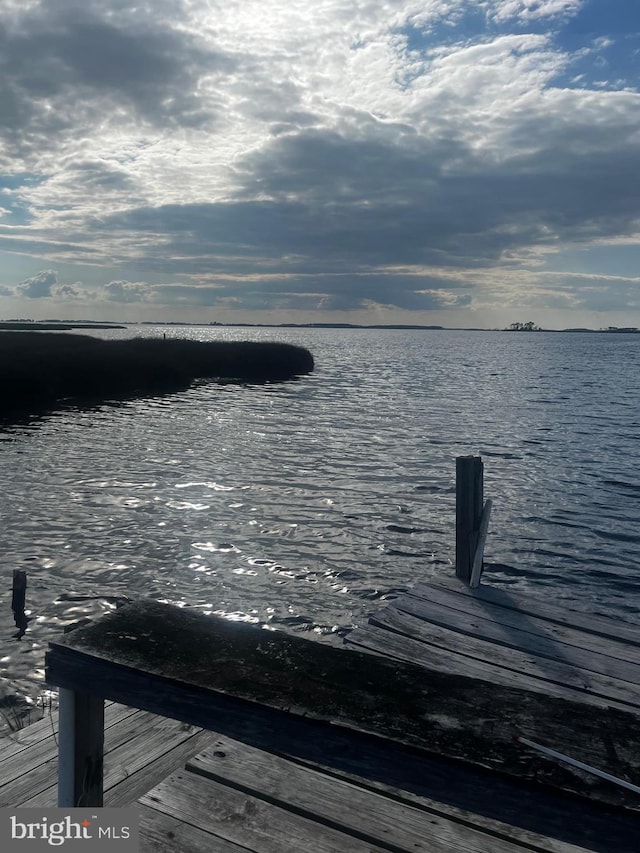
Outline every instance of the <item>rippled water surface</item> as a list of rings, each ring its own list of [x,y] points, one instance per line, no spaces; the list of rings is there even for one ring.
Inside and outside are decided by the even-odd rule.
[[[316,359],[316,372],[294,382],[268,386],[221,386],[203,381],[185,393],[82,410],[70,409],[0,431],[3,480],[0,538],[4,581],[0,594],[0,675],[33,696],[42,688],[44,646],[68,623],[112,609],[118,596],[149,596],[215,613],[333,639],[416,581],[454,570],[455,456],[481,453],[485,462],[485,496],[493,498],[494,508],[486,552],[486,582],[516,588],[584,610],[635,620],[640,612],[640,480],[636,451],[640,425],[640,335],[632,335],[365,330],[170,329],[170,335],[285,340],[309,346]],[[10,607],[12,569],[26,569],[31,622],[26,637],[17,642]],[[123,335],[163,332],[146,327]]]

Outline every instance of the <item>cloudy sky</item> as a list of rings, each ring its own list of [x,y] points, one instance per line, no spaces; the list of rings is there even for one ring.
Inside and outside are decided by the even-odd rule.
[[[139,0],[0,0],[0,317],[195,321],[417,323],[494,327],[528,319],[547,327],[640,325],[640,6],[633,0]]]

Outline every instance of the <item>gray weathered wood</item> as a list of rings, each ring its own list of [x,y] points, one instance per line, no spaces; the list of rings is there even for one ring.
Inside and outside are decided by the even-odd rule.
[[[191,728],[179,722],[113,703],[106,703],[105,714],[104,804],[110,807],[129,805],[208,743],[214,735],[206,731]],[[10,745],[21,748],[8,755],[2,749],[2,763],[0,767],[0,807],[32,807],[55,806],[57,802],[57,738],[58,724],[56,710],[50,718],[33,725],[39,738],[32,733],[28,743]]]
[[[60,691],[58,765],[58,807],[103,806],[104,703],[102,698],[74,689]]]
[[[413,805],[429,808],[446,817],[463,823],[472,813],[474,825],[500,837],[516,837],[524,844],[528,833],[547,836],[591,850],[605,850],[609,853],[636,853],[637,813],[625,813],[602,806],[592,798],[588,800],[564,794],[559,790],[520,784],[511,777],[433,756],[391,749],[384,740],[354,742],[349,734],[334,727],[322,741],[306,738],[304,751],[297,750],[296,763]],[[232,740],[221,735],[207,751],[225,751]],[[239,743],[240,749],[251,748]]]
[[[427,622],[453,630],[459,633],[520,650],[525,653],[547,658],[590,672],[596,672],[638,685],[638,705],[640,705],[640,664],[630,663],[590,649],[586,651],[576,645],[569,645],[550,633],[545,634],[543,630],[528,631],[530,617],[520,617],[518,626],[498,621],[500,614],[492,613],[483,614],[481,605],[473,614],[450,607],[441,600],[429,602],[405,594],[392,602],[391,608],[414,616]],[[436,594],[434,598],[447,598]]]
[[[559,607],[549,604],[547,600],[527,595],[515,594],[484,584],[476,589],[470,589],[455,578],[439,575],[435,583],[446,588],[453,589],[463,595],[467,595],[512,609],[516,609],[523,613],[552,621],[562,625],[634,645],[640,647],[640,628],[622,619],[612,619],[572,609],[568,606]],[[418,596],[429,595],[430,582],[419,582],[412,589],[412,593]]]
[[[0,787],[23,774],[30,772],[49,757],[57,757],[58,710],[53,710],[47,716],[17,733],[17,739],[6,738],[1,747],[2,757],[2,772],[0,776]],[[144,712],[108,701],[105,705],[105,731],[129,717]]]
[[[406,850],[445,853],[452,850],[473,853],[510,853],[521,849],[520,842],[526,843],[528,850],[568,853],[579,848],[467,812],[421,797],[409,797],[399,789],[375,790],[334,774],[330,775],[279,756],[249,747],[227,738],[222,745],[196,756],[187,763],[186,769],[222,783],[231,785],[246,793],[304,815],[320,822]]]
[[[630,711],[640,709],[640,688],[634,684],[596,672],[583,670],[567,664],[529,652],[466,635],[462,635],[456,631],[426,621],[410,614],[389,608],[371,617],[372,624],[398,632],[427,644],[483,661],[497,664],[512,673],[513,683],[517,684],[519,674],[525,673],[541,680],[571,687],[628,705]]]
[[[480,524],[483,508],[483,463],[480,457],[467,456],[456,458],[456,577],[468,584],[471,579],[473,563],[478,541]]]
[[[492,507],[492,502],[489,498],[485,503],[480,522],[476,550],[473,559],[471,575],[469,585],[472,589],[479,587],[483,566],[483,559]]]
[[[640,666],[640,648],[634,645],[597,634],[590,633],[582,629],[571,627],[497,603],[478,595],[467,595],[460,591],[462,584],[458,583],[458,589],[445,588],[439,580],[429,584],[420,584],[419,594],[413,589],[389,603],[401,610],[409,596],[413,602],[441,607],[446,614],[451,608],[471,618],[478,617],[490,620],[507,628],[515,628],[556,642],[607,657]],[[513,596],[508,593],[502,593],[502,602],[510,601],[515,606],[520,600],[520,596]],[[489,588],[483,586],[483,591]]]
[[[477,659],[462,653],[432,645],[387,628],[368,624],[355,629],[346,637],[349,645],[389,659],[419,664],[428,671],[454,674],[508,687],[514,686],[525,691],[539,693],[571,702],[582,703],[603,709],[611,708],[629,713],[629,705],[561,684],[545,680],[526,673],[519,673],[515,679],[513,671],[489,660]]]
[[[209,732],[139,711],[131,725],[118,727],[105,742],[104,779],[104,805],[109,807],[128,806],[210,742],[214,736]],[[56,805],[56,785],[49,766],[45,765],[13,783],[13,804],[28,808]]]
[[[13,570],[12,601],[11,607],[14,614],[19,613],[24,613],[25,608],[27,577],[26,572],[22,570]]]
[[[211,850],[215,851],[218,838],[259,853],[284,853],[290,851],[297,853],[388,853],[389,847],[366,842],[264,801],[192,773],[184,771],[176,773],[140,799],[141,804],[183,821],[211,835]]]
[[[281,752],[295,736],[300,744],[337,726],[387,739],[399,748],[409,746],[450,756],[453,742],[457,756],[481,764],[489,763],[505,772],[559,784],[555,770],[543,759],[528,758],[523,769],[520,750],[505,734],[521,711],[536,707],[536,714],[520,727],[522,734],[540,742],[553,743],[547,727],[559,718],[571,718],[574,736],[593,740],[594,732],[617,726],[618,755],[623,744],[640,742],[640,719],[611,710],[599,716],[591,706],[563,706],[550,697],[475,681],[365,654],[199,614],[155,602],[138,602],[116,610],[96,624],[76,630],[51,646],[47,661],[49,681],[68,688],[90,680],[107,698],[217,731],[255,746]],[[486,707],[502,715],[501,731],[496,734],[495,725],[480,728],[476,722],[486,716]],[[462,741],[456,732],[461,717],[475,721]],[[438,709],[449,722],[448,730],[437,719]],[[576,790],[580,790],[580,780],[570,779]]]
[[[139,833],[140,853],[247,853],[248,848],[226,841],[219,837],[214,837],[208,832],[183,821],[146,806],[137,804],[140,816]]]

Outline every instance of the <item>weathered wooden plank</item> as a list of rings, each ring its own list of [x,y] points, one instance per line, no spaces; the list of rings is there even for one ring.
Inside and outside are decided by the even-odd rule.
[[[3,762],[21,752],[25,752],[25,756],[29,756],[27,761],[31,762],[35,745],[42,742],[47,749],[54,746],[57,755],[58,710],[56,709],[48,712],[46,716],[12,735],[0,740],[0,746]],[[114,702],[105,702],[105,730],[128,717],[147,713],[134,708],[127,707]],[[4,771],[0,776],[0,784],[5,784]],[[26,765],[27,771],[32,763]]]
[[[184,765],[186,761],[211,742],[214,735],[207,731],[188,727],[191,731],[185,731],[182,725],[176,721],[166,720],[175,730],[164,729],[163,740],[156,737],[153,748],[149,749],[149,739],[144,729],[138,736],[105,754],[104,805],[108,807],[129,806],[174,771]],[[57,797],[56,784],[50,784],[18,804],[22,807],[32,808],[55,805]],[[49,780],[55,783],[55,776]],[[34,788],[41,786],[33,784]]]
[[[472,813],[474,823],[499,836],[506,835],[501,829],[505,824],[536,835],[551,836],[568,844],[609,853],[637,853],[637,814],[615,811],[592,798],[587,800],[539,785],[527,785],[503,774],[434,756],[404,750],[399,751],[386,741],[354,739],[349,733],[334,727],[320,739],[305,738],[304,744],[289,742],[282,756],[294,754],[297,763],[418,806],[436,802],[440,814],[464,822]],[[221,736],[207,751],[225,751],[231,739]]]
[[[469,586],[472,588],[478,587],[483,569],[483,559],[492,507],[492,500],[488,499],[485,503],[481,518],[475,555],[474,556]]]
[[[565,607],[558,607],[551,605],[544,599],[540,599],[518,593],[509,592],[484,584],[475,589],[471,589],[456,579],[441,575],[434,582],[439,586],[457,591],[462,595],[473,596],[510,609],[516,609],[523,613],[587,632],[631,644],[640,647],[640,629],[631,623],[620,619],[615,620]],[[433,582],[421,582],[412,587],[412,594],[429,597],[429,587]]]
[[[470,636],[464,636],[455,631],[425,621],[409,614],[389,608],[371,617],[371,624],[392,630],[434,646],[473,658],[499,665],[512,673],[513,683],[517,684],[518,674],[525,673],[548,682],[552,682],[599,695],[628,705],[631,711],[640,709],[640,690],[637,685],[595,672],[588,672],[551,659]]]
[[[376,791],[353,782],[254,748],[228,739],[222,745],[196,756],[187,763],[186,769],[224,784],[229,784],[241,791],[363,838],[372,837],[376,840],[406,850],[436,853],[453,850],[469,853],[511,853],[525,848],[546,853],[573,853],[583,849],[461,811],[447,808],[436,802],[415,797],[409,802],[401,790]]]
[[[248,848],[234,844],[219,837],[215,837],[206,831],[149,807],[138,804],[140,816],[139,834],[140,846],[140,853],[247,853]]]
[[[514,683],[513,671],[488,661],[473,658],[452,650],[434,646],[383,627],[367,624],[352,630],[346,638],[346,644],[382,657],[416,664],[428,671],[456,674],[498,685],[512,687]],[[615,702],[607,698],[544,680],[521,672],[517,679],[518,687],[527,691],[540,693],[568,701],[585,703],[603,709],[611,707],[629,712],[628,704]]]
[[[183,771],[174,774],[139,800],[141,804],[183,821],[212,835],[211,850],[215,850],[216,839],[220,838],[257,853],[282,853],[289,851],[300,853],[388,853],[389,846],[381,847],[371,841],[364,841],[299,815],[190,772]]]
[[[512,648],[518,649],[525,653],[551,659],[580,669],[613,677],[640,686],[640,665],[614,658],[591,649],[586,651],[575,645],[570,645],[550,634],[545,635],[542,629],[536,630],[535,624],[532,631],[528,630],[530,617],[522,616],[513,620],[518,624],[506,624],[497,620],[501,614],[495,612],[499,608],[494,608],[485,616],[481,609],[490,605],[472,608],[480,612],[471,613],[448,606],[447,597],[434,593],[435,600],[430,602],[407,595],[400,596],[388,606],[392,609],[409,614],[429,623],[453,630],[458,633]],[[475,601],[457,596],[462,600],[477,605]]]
[[[2,799],[11,798],[7,805],[16,806],[30,799],[56,782],[56,772],[58,756],[57,746],[53,738],[47,740],[35,745],[26,757],[21,753],[8,759],[2,766],[2,779],[3,783],[0,793]],[[105,730],[105,740],[110,752],[124,744],[129,745],[137,738],[142,738],[149,733],[150,715],[141,713],[127,716],[117,725]]]
[[[616,710],[611,702],[605,702],[601,707],[569,700],[570,691],[562,691],[562,687],[548,682],[545,692],[526,692],[522,689],[513,690],[520,700],[509,703],[499,684],[515,684],[514,674],[495,666],[497,682],[493,688],[486,682],[486,691],[479,686],[475,702],[472,696],[467,697],[466,710],[462,697],[455,707],[436,703],[424,713],[425,724],[432,726],[432,745],[437,754],[469,761],[468,744],[485,738],[492,744],[481,754],[475,753],[477,764],[506,773],[512,773],[514,756],[507,757],[508,743],[515,732],[521,733],[529,729],[538,731],[537,741],[561,751],[633,784],[640,776],[640,717]],[[419,660],[428,668],[433,647],[399,634],[370,625],[353,632],[379,654],[385,653],[400,659]],[[611,786],[596,793],[596,785],[590,780],[586,789],[582,787],[583,775],[571,779],[571,771],[567,768],[567,773],[552,783],[565,790],[588,792],[589,796],[609,802],[612,795],[618,803],[621,790]],[[537,767],[534,772],[529,756],[522,753],[515,762],[517,776],[542,781],[550,768]],[[555,715],[545,708],[556,688],[565,701],[559,701]],[[470,659],[451,654],[449,662],[450,670],[462,669]],[[634,794],[630,799],[625,796],[626,802],[632,809],[640,809],[640,803]],[[518,688],[524,687],[535,680],[520,676],[517,680]],[[501,699],[494,701],[499,690]],[[469,681],[477,686],[483,682]],[[487,674],[492,672],[488,665]]]
[[[129,805],[177,769],[183,766],[188,759],[212,742],[215,736],[211,732],[204,730],[193,730],[189,736],[176,732],[174,736],[166,740],[165,751],[156,750],[145,758],[143,751],[136,763],[127,765],[123,775],[124,764],[115,760],[117,757],[114,753],[114,763],[109,762],[105,779],[105,805],[112,807]]]
[[[176,721],[110,702],[106,708],[105,749],[105,772],[104,776],[105,806],[129,805],[211,741],[212,734]],[[1,767],[0,806],[25,807],[55,806],[57,801],[57,747],[53,734],[42,742],[3,761]]]
[[[439,605],[457,610],[470,616],[489,619],[501,625],[515,628],[574,647],[640,666],[640,649],[633,645],[570,627],[497,604],[476,596],[461,594],[456,590],[445,588],[438,584],[420,585],[423,594],[417,596],[412,589],[405,595],[391,601],[389,605],[402,609],[401,603],[409,596],[413,602]]]

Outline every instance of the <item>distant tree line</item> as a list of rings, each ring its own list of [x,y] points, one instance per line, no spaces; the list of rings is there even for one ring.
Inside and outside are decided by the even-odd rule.
[[[524,331],[528,332],[537,331],[542,331],[541,327],[535,325],[532,320],[525,323],[517,322],[511,323],[506,330],[517,331]]]

